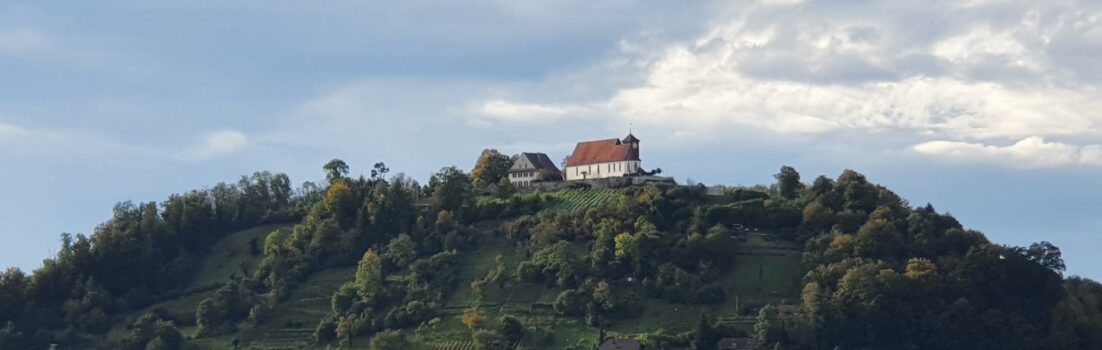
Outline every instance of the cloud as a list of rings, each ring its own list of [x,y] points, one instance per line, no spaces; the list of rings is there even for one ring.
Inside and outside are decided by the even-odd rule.
[[[29,128],[0,122],[0,156],[19,158],[42,158],[65,159],[69,160],[94,158],[109,155],[155,155],[160,153],[154,149],[121,143],[99,134],[78,130],[37,128]]]
[[[1022,139],[1011,145],[1001,146],[954,141],[931,141],[912,146],[914,151],[931,156],[944,157],[957,160],[1002,163],[1020,167],[1047,167],[1073,165],[1087,165],[1102,166],[1102,145],[1077,146],[1058,142],[1047,142],[1041,137],[1034,136]]]
[[[0,156],[19,158],[39,158],[65,161],[127,157],[149,157],[149,159],[172,159],[184,161],[203,161],[223,157],[240,151],[249,146],[250,140],[246,135],[238,131],[230,129],[216,131],[206,134],[197,142],[181,151],[171,151],[164,148],[150,147],[120,141],[115,138],[90,131],[71,129],[30,128],[0,122]]]
[[[0,55],[23,56],[31,56],[50,51],[56,48],[55,43],[45,35],[37,31],[25,28],[17,28],[4,31],[0,31]]]
[[[560,119],[583,113],[603,116],[599,122],[620,126],[630,121],[652,127],[666,135],[695,135],[704,139],[744,129],[765,130],[780,138],[795,135],[828,137],[840,131],[903,132],[927,140],[963,140],[980,144],[1023,140],[1032,146],[1032,137],[1090,139],[1102,136],[1102,73],[1102,67],[1088,58],[1102,53],[1102,4],[1081,2],[990,1],[915,3],[880,1],[767,1],[726,3],[697,38],[654,45],[621,44],[624,49],[588,73],[596,81],[622,81],[598,100],[556,98],[536,89],[527,94],[512,91],[510,96],[482,98],[480,115],[507,124],[520,124],[548,118]],[[617,80],[604,77],[614,74],[628,75]],[[578,111],[573,106],[590,106],[590,110]],[[621,70],[599,69],[615,65]],[[546,84],[562,84],[550,78]]]
[[[497,121],[523,123],[546,124],[566,118],[575,117],[589,113],[590,108],[579,106],[564,106],[517,103],[501,100],[491,100],[483,103],[477,108],[475,115],[484,117],[491,120]],[[472,121],[476,124],[480,121]]]
[[[6,140],[10,140],[19,137],[25,136],[29,132],[25,129],[12,125],[0,123],[0,142],[4,142]]]
[[[207,135],[198,143],[194,145],[180,154],[180,158],[184,160],[195,161],[204,161],[223,157],[237,152],[247,147],[249,143],[248,137],[239,131],[226,129],[212,132]]]
[[[766,6],[790,6],[799,5],[805,2],[805,0],[759,0],[759,3]]]

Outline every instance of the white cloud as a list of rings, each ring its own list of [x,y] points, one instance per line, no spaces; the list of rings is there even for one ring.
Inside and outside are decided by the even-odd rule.
[[[495,121],[526,123],[544,124],[560,120],[564,118],[575,117],[588,112],[589,108],[577,106],[555,106],[535,104],[517,103],[500,100],[493,100],[482,103],[476,110],[476,115],[482,116]]]
[[[1102,69],[1091,58],[1102,52],[1102,5],[1081,2],[975,1],[962,6],[950,0],[931,3],[881,2],[812,2],[763,0],[752,3],[729,3],[730,11],[718,11],[706,32],[693,40],[667,43],[645,53],[638,49],[656,46],[623,44],[626,49],[608,62],[632,62],[638,69],[628,71],[627,83],[612,87],[608,98],[595,101],[563,99],[532,93],[528,99],[514,92],[507,98],[482,98],[481,115],[505,123],[527,123],[532,120],[564,118],[583,113],[605,116],[602,120],[616,126],[631,121],[663,131],[663,135],[722,135],[747,126],[780,134],[815,135],[845,130],[900,131],[922,138],[993,142],[1024,141],[1012,154],[1021,154],[1025,149],[1054,151],[1037,145],[1033,136],[1088,140],[1102,135]],[[613,71],[595,71],[592,77],[603,80]],[[1087,156],[1076,155],[1082,159],[1062,163],[1087,164]],[[592,106],[581,112],[573,106]],[[937,142],[926,147],[946,146]]]
[[[792,6],[801,4],[805,2],[805,0],[759,0],[759,4],[760,3],[767,6]]]
[[[932,156],[945,157],[958,160],[1003,163],[1018,167],[1045,167],[1075,165],[1102,165],[1102,145],[1077,146],[1058,142],[1047,142],[1041,137],[1032,136],[1022,139],[1011,145],[1001,146],[955,141],[930,141],[913,146],[913,151]]]
[[[25,28],[18,28],[4,31],[0,31],[0,55],[27,56],[31,56],[55,49],[55,43],[45,35],[37,31]]]
[[[125,143],[105,135],[88,131],[68,129],[30,128],[0,122],[0,156],[20,158],[46,158],[58,160],[98,159],[123,156],[133,157],[137,156],[188,161],[202,161],[223,157],[242,150],[249,145],[249,138],[239,131],[227,129],[212,132],[205,135],[193,145],[182,151],[175,152],[164,149]]]
[[[14,138],[23,136],[27,133],[26,129],[12,125],[0,123],[0,142],[4,142],[6,140],[14,139]]]
[[[248,137],[239,131],[226,129],[212,132],[205,136],[200,142],[181,153],[180,158],[185,160],[196,161],[200,161],[209,160],[226,156],[239,151],[247,147],[249,143]]]
[[[0,122],[0,156],[24,158],[84,159],[112,155],[154,155],[160,153],[153,149],[121,143],[99,134],[77,130],[36,128],[29,128]]]

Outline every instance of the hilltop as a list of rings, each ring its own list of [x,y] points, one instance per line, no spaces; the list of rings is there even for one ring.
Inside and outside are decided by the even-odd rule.
[[[119,204],[113,217],[88,236],[64,236],[61,251],[30,276],[12,268],[0,278],[0,349],[33,347],[137,349],[278,349],[338,347],[360,349],[592,349],[606,339],[636,340],[651,349],[715,349],[720,338],[752,338],[762,347],[804,348],[1087,349],[1102,347],[1102,287],[1093,281],[1064,277],[1059,249],[1043,241],[1025,248],[999,245],[928,205],[917,207],[853,171],[804,183],[796,169],[782,167],[774,184],[716,189],[665,184],[594,188],[580,186],[554,191],[522,191],[480,164],[469,174],[453,167],[442,169],[423,186],[376,163],[369,177],[350,178],[347,165],[337,159],[325,165],[326,182],[292,189],[285,174],[257,173],[238,182],[173,196],[163,203]]]

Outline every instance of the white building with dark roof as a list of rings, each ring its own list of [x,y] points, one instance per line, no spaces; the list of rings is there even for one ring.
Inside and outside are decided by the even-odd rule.
[[[562,181],[562,173],[555,165],[553,161],[544,153],[529,153],[525,152],[520,154],[518,158],[508,172],[508,179],[514,186],[521,187],[526,187],[530,186],[537,181]]]

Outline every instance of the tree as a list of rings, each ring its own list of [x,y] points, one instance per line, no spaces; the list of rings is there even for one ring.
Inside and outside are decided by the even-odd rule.
[[[769,304],[760,309],[754,328],[754,336],[759,344],[766,344],[779,341],[783,330],[780,323],[778,309],[771,304]]]
[[[511,315],[505,315],[500,319],[501,329],[500,333],[507,339],[512,342],[517,342],[524,336],[524,325],[519,319]]]
[[[382,273],[382,262],[378,255],[372,250],[366,251],[358,264],[355,276],[355,284],[361,301],[366,305],[373,306],[382,287],[383,278]]]
[[[196,310],[196,335],[200,337],[205,336],[226,334],[235,330],[235,322],[247,318],[250,308],[250,303],[243,291],[237,283],[231,282],[216,291],[214,296],[204,299],[198,306]]]
[[[335,217],[343,228],[351,225],[356,216],[358,204],[358,200],[351,187],[348,180],[342,179],[338,179],[331,183],[326,191],[322,201],[324,205]]]
[[[495,195],[501,198],[507,198],[511,196],[517,192],[516,187],[512,184],[507,177],[502,177],[495,188]]]
[[[857,254],[862,257],[879,258],[887,258],[894,257],[895,252],[899,249],[901,239],[899,234],[892,223],[884,219],[871,219],[861,226],[857,233],[855,249]]]
[[[26,345],[26,340],[13,321],[7,321],[5,327],[0,328],[0,349],[16,349],[21,348]]]
[[[349,167],[343,160],[337,159],[332,159],[323,166],[323,170],[325,171],[327,180],[332,184],[338,180],[343,178],[347,175],[349,171]]]
[[[417,256],[415,244],[410,236],[406,234],[400,234],[399,236],[391,240],[384,255],[384,257],[394,265],[399,267],[406,266],[414,260]]]
[[[1032,261],[1037,263],[1044,267],[1062,275],[1066,268],[1064,261],[1062,259],[1062,254],[1060,249],[1051,243],[1046,241],[1031,244],[1026,252],[1026,256]]]
[[[834,185],[834,181],[828,177],[823,175],[819,175],[821,176],[816,177],[812,185],[811,190],[816,194],[820,196],[824,195],[828,193],[833,190]]]
[[[28,280],[25,274],[17,268],[10,268],[0,274],[0,320],[13,320],[24,311],[22,310],[26,305],[25,295],[27,288]]]
[[[714,349],[720,337],[714,326],[715,321],[712,318],[707,312],[702,312],[695,330],[695,337],[694,341],[695,349],[700,350],[707,350]]]
[[[354,316],[348,315],[341,318],[337,325],[335,332],[340,345],[343,348],[350,348],[352,344],[351,340],[353,335],[354,321],[355,321]]]
[[[907,261],[905,275],[909,278],[913,280],[927,282],[932,278],[936,278],[938,276],[937,267],[932,261],[924,258],[912,258]]]
[[[337,314],[342,314],[351,307],[358,296],[358,290],[355,283],[351,281],[341,284],[341,287],[335,292],[331,298],[331,307],[333,312]]]
[[[818,231],[828,227],[834,223],[834,214],[829,208],[825,206],[819,201],[813,201],[806,206],[803,211],[803,225],[807,228]]]
[[[380,180],[384,179],[386,175],[391,170],[383,162],[375,163],[370,173],[372,180]]]
[[[502,179],[506,179],[508,172],[512,165],[512,160],[507,156],[500,153],[495,149],[484,149],[471,172],[472,183],[475,188],[481,189],[496,184]]]
[[[154,336],[145,346],[145,350],[178,350],[183,348],[185,339],[183,336],[171,321],[157,320],[153,326],[154,330]]]
[[[567,289],[560,293],[553,304],[554,310],[563,315],[581,315],[585,313],[589,302],[586,297],[586,294],[576,289]]]
[[[503,350],[507,349],[505,342],[505,340],[501,334],[493,330],[481,329],[472,331],[472,339],[477,350]]]
[[[777,190],[782,197],[789,199],[793,199],[796,197],[797,193],[801,186],[800,179],[800,175],[793,167],[785,165],[781,168],[779,173],[775,174],[774,176],[777,181]]]
[[[99,333],[108,331],[111,325],[105,309],[111,298],[108,292],[98,284],[92,278],[88,278],[85,282],[77,285],[73,291],[74,298],[66,301],[63,306],[66,321],[70,326],[81,330]]]
[[[462,323],[472,329],[472,330],[480,326],[483,321],[485,317],[481,313],[479,307],[475,306],[467,308],[463,311],[462,318]]]
[[[399,350],[407,348],[408,344],[401,330],[388,330],[386,331],[380,332],[371,338],[369,346],[371,350]]]
[[[472,198],[471,194],[471,184],[470,177],[461,170],[453,166],[442,169],[430,178],[429,186],[432,190],[432,203],[434,208],[438,210],[446,210],[453,211],[462,207]]]

